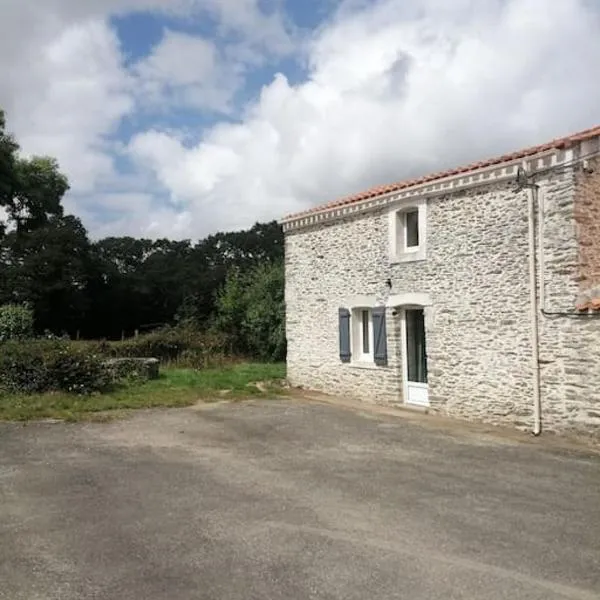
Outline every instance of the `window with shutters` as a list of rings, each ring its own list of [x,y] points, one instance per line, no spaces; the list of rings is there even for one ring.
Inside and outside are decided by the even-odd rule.
[[[358,365],[375,365],[382,366],[387,365],[387,341],[385,311],[385,307],[353,307],[349,309],[345,308],[339,308],[339,326],[340,360]]]
[[[412,204],[393,209],[390,213],[390,262],[406,262],[426,259],[426,200],[415,200]]]

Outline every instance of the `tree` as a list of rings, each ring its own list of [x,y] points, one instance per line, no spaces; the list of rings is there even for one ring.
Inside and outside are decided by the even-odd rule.
[[[34,157],[30,159],[16,159],[16,188],[15,193],[7,208],[9,217],[14,223],[19,234],[31,231],[48,223],[49,219],[53,217],[59,217],[63,216],[62,198],[69,188],[67,178],[60,172],[58,163],[55,159],[47,157]]]
[[[246,307],[243,328],[251,354],[264,360],[273,361],[285,360],[286,351],[284,288],[284,266],[282,260],[256,267],[249,276],[250,281],[246,291]]]
[[[16,228],[18,233],[32,230],[47,223],[51,216],[62,216],[63,210],[61,203],[63,197],[69,188],[67,179],[60,171],[56,160],[49,157],[41,157],[23,158],[18,155],[19,145],[11,135],[7,133],[4,113],[0,109],[0,207],[4,208],[10,221]],[[0,233],[4,233],[7,225],[3,222]]]
[[[207,329],[214,326],[215,314],[221,324],[245,350],[261,357],[281,355],[284,239],[282,229],[276,222],[256,223],[248,230],[216,233],[199,242],[138,239],[131,237],[110,237],[90,244],[86,230],[76,217],[64,214],[62,201],[70,186],[53,157],[23,158],[15,138],[7,133],[4,113],[0,111],[0,265],[0,304],[28,302],[35,308],[36,330],[49,329],[56,333],[81,331],[84,336],[113,338],[148,326],[186,322]]]
[[[252,270],[243,272],[237,268],[231,271],[217,299],[215,327],[229,336],[234,349],[241,353],[250,355],[262,360],[271,361],[284,360],[286,351],[284,289],[284,266],[281,260],[256,266]]]
[[[226,334],[231,343],[231,349],[241,354],[249,353],[250,349],[244,327],[245,316],[248,309],[248,296],[247,291],[248,275],[244,275],[238,268],[232,268],[229,273],[225,283],[217,295],[215,311],[214,328]]]
[[[13,137],[6,132],[5,127],[5,117],[4,113],[0,108],[0,208],[6,209],[10,204],[15,195],[17,177],[16,170],[16,163],[18,146]],[[5,231],[5,223],[0,220],[0,239]]]
[[[29,302],[33,306],[37,330],[49,329],[56,332],[68,331],[74,333],[79,327],[88,307],[88,282],[90,247],[85,228],[75,216],[51,216],[47,223],[29,231],[14,231],[7,234],[1,242],[5,280],[2,301],[7,302]]]

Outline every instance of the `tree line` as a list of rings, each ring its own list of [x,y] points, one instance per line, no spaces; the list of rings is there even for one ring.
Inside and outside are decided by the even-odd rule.
[[[67,178],[61,173],[57,161],[48,157],[24,158],[14,137],[7,132],[4,114],[0,109],[0,207],[6,215],[0,218],[0,305],[26,303],[34,309],[36,330],[91,339],[117,339],[164,325],[187,321],[206,329],[218,327],[230,334],[235,344],[249,346],[253,339],[269,338],[273,348],[283,343],[283,234],[277,222],[259,223],[244,231],[217,233],[197,242],[113,237],[92,241],[79,218],[65,213],[62,200],[69,189]]]

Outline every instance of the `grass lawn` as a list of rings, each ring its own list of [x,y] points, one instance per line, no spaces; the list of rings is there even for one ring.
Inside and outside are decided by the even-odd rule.
[[[216,369],[197,370],[172,368],[162,369],[159,380],[124,385],[108,393],[89,396],[79,396],[64,394],[12,395],[0,396],[0,420],[15,420],[22,421],[49,418],[71,420],[111,418],[104,412],[126,409],[189,406],[201,400],[214,401],[224,398],[239,399],[251,397],[264,397],[283,392],[276,382],[285,377],[285,364],[260,364],[244,363]],[[259,388],[254,383],[275,381]]]

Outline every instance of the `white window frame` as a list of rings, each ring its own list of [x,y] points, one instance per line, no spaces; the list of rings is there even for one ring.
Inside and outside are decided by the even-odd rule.
[[[418,207],[410,207],[403,210],[398,215],[402,218],[403,240],[403,252],[418,252],[420,245],[420,235],[419,212]],[[409,235],[408,228],[408,215],[417,213],[417,235],[419,242],[416,246],[408,246],[408,239]]]
[[[351,342],[352,362],[374,364],[374,339],[372,306],[361,306],[351,308],[351,335],[350,333]],[[364,352],[363,316],[366,312],[368,316],[368,353]]]
[[[422,198],[401,204],[397,204],[390,210],[389,215],[390,255],[390,263],[398,263],[416,261],[426,259],[427,228],[427,204],[426,199]],[[417,210],[418,216],[418,231],[419,245],[412,247],[407,246],[407,213]]]

